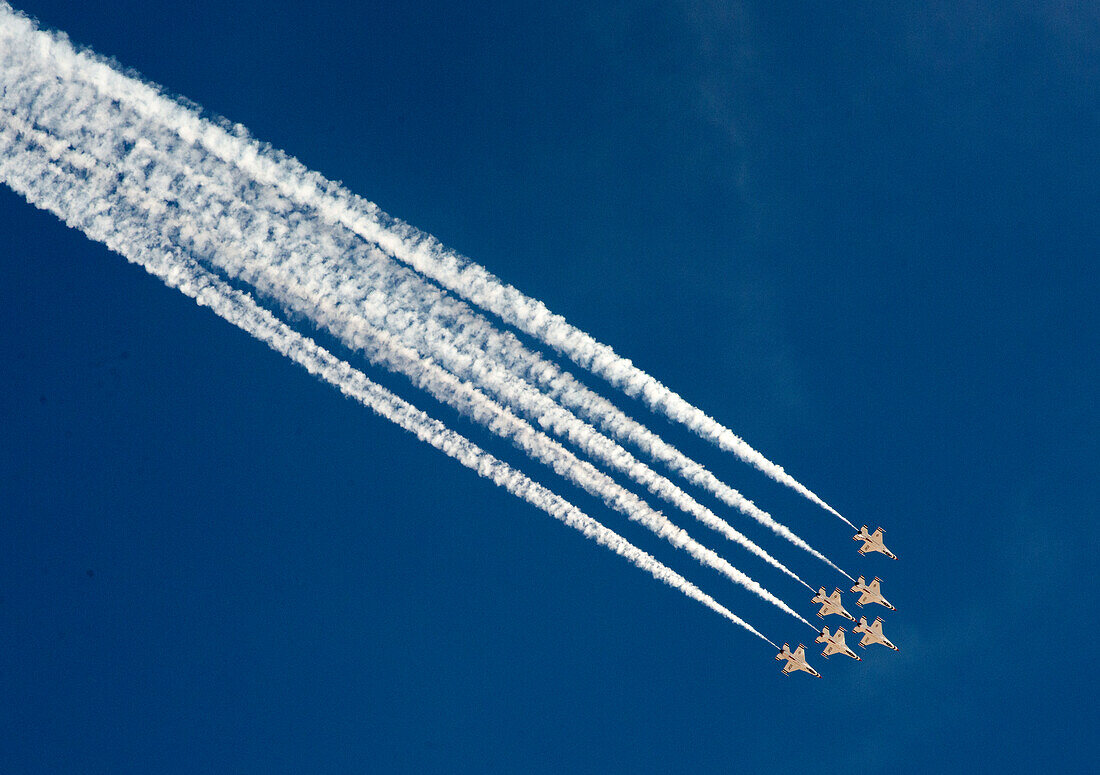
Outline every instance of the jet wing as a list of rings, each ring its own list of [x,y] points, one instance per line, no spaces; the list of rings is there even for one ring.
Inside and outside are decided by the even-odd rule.
[[[793,653],[794,658],[801,661],[805,661],[805,647],[801,644]]]
[[[872,593],[876,595],[880,595],[880,582],[877,578],[867,585],[867,589]]]

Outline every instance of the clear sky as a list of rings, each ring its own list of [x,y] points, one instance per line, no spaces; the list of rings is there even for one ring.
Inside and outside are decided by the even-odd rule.
[[[857,3],[491,3],[23,0],[15,6],[263,138],[470,256],[597,336],[741,434],[857,523],[883,527],[899,561],[858,557],[847,526],[731,458],[625,400],[628,408],[853,572],[879,575],[897,611],[883,617],[900,654],[870,648],[860,663],[809,651],[825,679],[781,676],[771,648],[477,477],[3,188],[0,211],[0,773],[387,772],[791,772],[820,766],[867,773],[1095,771],[1097,617],[1088,590],[1096,584],[1100,209],[1100,16],[1094,3]],[[693,580],[777,642],[811,641],[814,633],[526,463],[524,468]],[[733,513],[729,519],[818,587],[844,579]],[[694,532],[808,616],[806,591],[734,547]],[[392,375],[368,373],[515,463],[522,459]]]

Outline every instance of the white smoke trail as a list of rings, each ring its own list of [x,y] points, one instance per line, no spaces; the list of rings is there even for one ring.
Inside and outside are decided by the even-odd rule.
[[[242,278],[284,302],[291,308],[329,327],[332,331],[363,351],[374,361],[410,377],[415,383],[510,441],[533,458],[553,467],[558,473],[693,556],[697,561],[714,569],[810,626],[808,621],[731,564],[697,542],[681,529],[603,474],[477,391],[398,343],[391,334],[343,319],[339,303],[328,300],[331,278],[315,273],[299,278],[300,267],[294,267],[295,251],[291,250],[284,263],[275,267],[258,260],[246,249],[224,238],[241,235],[238,226],[227,224],[216,207],[204,215],[220,222],[223,230],[215,233],[219,243],[211,256],[221,260],[220,266],[233,276]],[[139,184],[153,185],[154,194],[142,207],[146,219],[162,218],[169,204],[181,204],[165,189],[172,181],[150,161],[136,166],[145,170],[144,178],[132,172],[120,176],[119,189]],[[53,112],[61,113],[60,121],[74,121],[88,131],[90,125],[76,117],[76,104],[50,93],[51,99],[38,99],[22,105],[23,112],[35,111],[37,120]],[[197,216],[203,215],[203,200],[200,193],[185,200],[199,205]],[[261,213],[251,218],[267,232],[272,228]],[[142,152],[140,141],[125,162],[132,165]],[[241,210],[248,207],[243,201],[229,206]],[[269,274],[256,271],[265,268]]]
[[[361,201],[342,191],[327,190],[326,195],[345,205],[349,213],[341,222],[440,284],[544,343],[582,367],[603,378],[629,396],[643,401],[652,410],[680,423],[700,436],[755,467],[774,480],[794,490],[853,527],[852,523],[808,488],[738,436],[625,358],[552,312],[541,302],[523,294],[471,260],[442,246],[435,238],[383,213],[372,203]]]
[[[315,255],[305,270],[312,300],[332,298],[331,309],[342,310],[319,319],[314,311],[306,313],[339,334],[342,320],[367,324],[352,330],[360,336],[377,339],[384,331],[394,346],[401,346],[409,353],[402,371],[422,369],[413,362],[425,356],[436,358],[452,374],[489,391],[529,416],[544,430],[552,431],[574,443],[589,456],[623,472],[658,495],[811,589],[805,582],[776,559],[682,491],[520,379],[504,371],[491,360],[474,351],[453,345],[453,330],[427,318],[408,286],[421,286],[417,277],[396,278],[383,270],[390,262],[374,262],[378,270],[358,272],[353,281],[362,299],[350,291],[351,281],[311,280],[320,274],[338,279],[340,267]],[[211,175],[197,169],[201,159],[189,164],[186,179],[175,174],[169,163],[174,154],[157,153],[143,138],[126,163],[129,168],[158,170],[157,180],[172,180],[174,191],[161,190],[164,200],[176,203],[177,218],[163,217],[159,228],[188,235],[179,241],[187,248],[217,242],[221,252],[227,251],[227,230],[236,238],[250,233],[247,249],[257,255],[249,263],[258,269],[245,279],[260,287],[273,265],[281,268],[278,282],[293,286],[296,280],[289,273],[293,254],[307,255],[312,247],[335,235],[317,233],[310,219],[280,229],[265,217],[262,227],[251,229],[232,215],[233,200],[256,192],[219,191],[215,197],[217,206],[201,191],[188,188],[195,179],[209,180]],[[196,202],[203,209],[220,211],[216,234],[198,227],[200,216],[195,210]],[[278,203],[266,198],[262,204],[268,211]],[[351,243],[345,250],[364,250],[362,243]],[[325,254],[345,252],[332,247]],[[344,333],[344,341],[351,344],[354,340]]]
[[[391,262],[361,259],[357,276],[343,280],[335,289],[343,304],[362,302],[368,288],[388,288],[383,302],[357,305],[358,313],[376,311],[371,324],[397,332],[404,345],[440,358],[442,365],[457,375],[476,382],[602,462],[629,474],[633,479],[811,589],[794,573],[677,487],[523,381],[503,372],[493,359],[479,354],[479,349],[493,347],[514,373],[519,367],[554,385],[566,385],[557,393],[586,406],[621,435],[626,434],[712,490],[783,537],[844,573],[841,569],[742,496],[611,405],[566,375],[571,383],[554,375],[555,367],[526,350],[513,336],[511,344],[469,308],[408,275],[395,277]],[[72,84],[84,72],[62,52],[50,52],[50,63],[62,61],[69,77],[60,83],[49,69],[35,75],[32,56],[23,58],[16,88],[6,95],[10,101],[24,94],[52,107],[50,130],[76,137],[79,145],[97,150],[99,156],[116,156],[118,147],[125,142],[145,144],[143,149],[154,155],[149,126],[125,125],[120,115],[105,115],[105,106]],[[180,145],[175,154],[162,151],[170,142],[161,140],[156,184],[167,189],[169,182],[194,179],[203,160],[194,156],[181,168],[171,168],[176,156],[192,151]],[[232,191],[221,193],[218,207],[217,236],[224,244],[227,211],[232,209]],[[88,133],[89,124],[120,129],[112,138]],[[269,223],[262,231],[286,246],[286,230],[276,231]],[[189,216],[187,234],[192,241],[210,237],[193,228],[194,216]],[[360,243],[345,246],[343,252],[361,255],[366,252]],[[225,188],[233,184],[223,168],[219,182]],[[197,196],[176,197],[178,201],[194,205]],[[95,85],[114,84],[111,78],[98,78]],[[278,256],[267,258],[268,263],[285,264]],[[461,330],[461,341],[456,344],[454,329]],[[208,173],[202,179],[210,185],[215,179]],[[401,319],[393,322],[393,305]],[[269,199],[265,204],[270,208],[279,204]],[[82,109],[91,115],[81,121]],[[421,325],[411,324],[418,315]],[[442,323],[453,320],[453,328]],[[330,264],[327,273],[338,269]],[[360,295],[349,295],[350,288]]]
[[[850,575],[735,489],[721,481],[702,465],[689,458],[648,428],[628,416],[610,401],[582,384],[571,374],[527,347],[512,333],[498,329],[462,302],[433,289],[422,291],[428,316],[438,329],[433,331],[433,342],[444,342],[466,352],[477,352],[491,363],[500,363],[518,379],[540,388],[548,398],[573,411],[622,443],[630,443],[689,482],[705,490],[722,502],[738,510],[854,581]],[[360,257],[356,264],[363,271],[365,264]],[[689,513],[691,509],[675,504]],[[359,258],[358,250],[350,257]]]
[[[101,242],[248,333],[377,413],[494,483],[626,559],[630,563],[776,647],[775,643],[681,576],[549,490],[367,378],[364,374],[292,329],[254,301],[250,296],[234,289],[194,263],[191,258],[168,243],[153,247],[156,237],[142,233],[141,225],[118,219],[105,200],[89,200],[76,190],[80,183],[66,185],[63,174],[37,156],[31,146],[20,147],[13,127],[0,125],[0,177],[32,203],[61,217],[68,225]],[[45,137],[42,157],[63,158],[76,170],[90,171],[94,165],[83,155]],[[81,209],[73,209],[74,200],[80,200]]]
[[[468,259],[445,248],[431,237],[382,212],[378,207],[304,167],[299,161],[248,137],[243,127],[236,126],[233,133],[204,120],[148,85],[124,76],[88,52],[75,53],[64,41],[63,50],[51,52],[66,76],[79,65],[87,78],[111,94],[127,100],[135,109],[158,116],[187,142],[198,142],[221,159],[235,164],[259,182],[276,186],[285,196],[302,205],[313,208],[330,222],[340,223],[428,277],[543,342],[630,395],[685,426],[850,523],[824,501],[730,431],[634,365],[550,311],[542,303],[528,297]],[[25,34],[34,30],[24,24]]]

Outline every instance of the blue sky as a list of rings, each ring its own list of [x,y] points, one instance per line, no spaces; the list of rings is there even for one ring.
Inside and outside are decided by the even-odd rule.
[[[870,651],[860,664],[815,658],[826,679],[781,678],[770,648],[451,462],[12,193],[0,190],[0,543],[0,772],[786,772],[821,765],[861,772],[1092,770],[1096,683],[1086,660],[1099,633],[1085,590],[1096,574],[1098,280],[1098,15],[1088,4],[1015,3],[992,10],[959,3],[811,8],[796,4],[510,4],[230,2],[80,4],[27,0],[17,7],[266,139],[477,260],[612,346],[741,434],[855,521],[885,527],[899,561],[859,557],[843,523],[627,400],[621,403],[851,570],[881,576],[898,611],[884,618],[900,653]],[[812,639],[813,633],[527,464],[523,467],[692,579],[778,642]],[[519,457],[393,376],[369,373],[515,463]],[[734,523],[817,585],[841,580],[744,520]],[[729,559],[809,615],[801,588],[731,546]]]

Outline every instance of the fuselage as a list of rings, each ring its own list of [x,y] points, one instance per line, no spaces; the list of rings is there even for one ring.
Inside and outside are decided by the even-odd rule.
[[[898,652],[898,648],[888,639],[885,636],[879,635],[874,637],[874,641],[889,648]]]
[[[853,540],[864,542],[864,546],[858,550],[862,554],[871,551],[882,553],[893,559],[897,559],[895,555],[887,549],[881,536],[881,530],[876,530],[874,534],[868,532],[865,526],[857,534],[853,536]]]
[[[826,635],[827,629],[815,641],[826,644],[825,650],[823,650],[822,655],[827,657],[830,648],[833,649],[832,653],[839,653],[861,662],[861,658],[845,643],[842,632],[838,631],[835,635]]]
[[[808,665],[808,663],[795,660],[792,660],[789,664],[791,667],[791,671],[804,671],[816,677],[820,677],[820,674],[813,668]]]
[[[782,672],[788,675],[793,672],[800,671],[806,672],[816,677],[821,677],[820,674],[805,661],[797,656],[784,645],[784,649],[776,656],[776,660],[787,660]]]
[[[822,609],[819,611],[818,616],[822,618],[827,615],[837,615],[845,618],[851,621],[855,621],[854,617],[844,610],[842,605],[827,600],[823,605]]]
[[[862,587],[858,586],[853,587],[853,591],[861,595],[857,603],[860,606],[870,603],[876,603],[884,606],[892,610],[897,610],[878,592],[876,592],[868,587]]]
[[[870,626],[863,624],[853,629],[853,633],[858,633],[864,636],[860,645],[864,647],[868,645],[880,644],[898,652],[900,650],[882,634],[880,629],[877,631]]]

